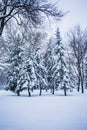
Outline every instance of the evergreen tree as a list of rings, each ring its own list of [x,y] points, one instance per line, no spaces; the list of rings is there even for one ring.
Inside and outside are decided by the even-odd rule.
[[[29,90],[28,91],[29,96],[31,95],[30,91],[33,91],[35,89],[40,89],[40,96],[42,91],[42,90],[46,88],[47,84],[46,81],[47,83],[46,78],[46,72],[44,66],[43,67],[42,62],[39,50],[40,50],[40,44],[39,47],[37,43],[40,42],[40,36],[38,37],[37,38],[35,32],[33,37],[32,38],[32,34],[31,32],[29,38],[30,36],[30,38],[28,42],[27,41],[24,47],[23,58],[22,67],[22,71],[20,72],[21,74],[21,78],[19,86],[17,86],[17,91],[21,91],[25,89]]]
[[[19,34],[14,41],[14,42],[10,44],[9,49],[9,53],[8,51],[9,58],[7,62],[9,64],[9,68],[8,66],[6,77],[7,75],[7,85],[6,89],[8,89],[14,92],[15,92],[17,86],[20,79],[20,71],[22,63],[21,52],[22,52],[21,45],[21,40]]]
[[[42,61],[40,57],[39,58],[37,53],[37,57],[35,62],[34,63],[35,68],[35,72],[37,79],[37,84],[39,91],[40,89],[40,94],[39,95],[43,94],[42,93],[42,90],[47,89],[47,84],[48,86],[47,81],[47,75],[45,67],[44,67],[42,62],[41,64]],[[39,59],[39,63],[38,61]]]
[[[29,90],[28,91],[28,95],[31,96],[30,90],[32,90],[34,86],[36,81],[36,77],[34,68],[32,59],[29,58],[25,60],[22,64],[21,78],[19,85],[17,87],[17,91],[21,91],[25,89]]]
[[[53,60],[53,40],[52,37],[49,41],[49,43],[48,43],[46,52],[44,56],[44,65],[46,69],[47,74],[48,88],[46,89],[50,89],[52,91],[52,90],[54,87],[53,74],[54,58]],[[52,92],[52,93],[53,93],[54,92]]]
[[[33,88],[35,86],[36,80],[35,70],[33,60],[32,56],[33,58],[33,53],[34,53],[32,49],[33,49],[31,44],[33,43],[26,43],[23,48],[23,52],[22,56],[23,54],[22,59],[22,69],[20,71],[20,79],[19,84],[16,89],[17,93],[18,92],[25,90],[28,90],[28,95],[31,96],[31,92],[30,92]]]
[[[69,81],[67,80],[69,80],[67,68],[65,60],[65,51],[64,47],[62,43],[60,33],[58,28],[56,32],[56,37],[54,47],[54,54],[53,52],[54,57],[53,55],[55,62],[55,64],[53,68],[54,72],[53,70],[54,84],[55,88],[53,89],[64,89],[64,93],[66,97],[66,90],[69,86],[68,83]]]

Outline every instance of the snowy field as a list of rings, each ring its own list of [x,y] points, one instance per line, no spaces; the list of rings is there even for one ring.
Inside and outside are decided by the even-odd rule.
[[[87,130],[87,92],[84,93],[86,94],[83,94],[75,92],[68,93],[68,96],[65,97],[63,93],[63,91],[56,92],[55,95],[51,95],[48,91],[48,93],[45,92],[41,95],[43,96],[38,96],[37,92],[33,93],[32,92],[32,97],[28,97],[27,94],[28,93],[21,94],[23,95],[19,97],[12,93],[12,92],[0,90],[0,130]]]

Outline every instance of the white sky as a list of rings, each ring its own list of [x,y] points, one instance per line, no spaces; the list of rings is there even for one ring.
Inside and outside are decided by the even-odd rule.
[[[55,0],[60,2],[58,2],[58,7],[64,12],[70,11],[69,12],[69,13],[63,17],[61,21],[60,21],[58,25],[60,29],[61,34],[64,38],[66,36],[65,34],[71,29],[75,26],[79,24],[83,29],[87,27],[87,0]]]

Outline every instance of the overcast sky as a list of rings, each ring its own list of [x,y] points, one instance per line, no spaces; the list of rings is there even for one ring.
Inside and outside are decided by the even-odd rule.
[[[58,4],[60,9],[64,12],[70,11],[69,12],[65,17],[64,15],[63,19],[59,22],[59,26],[61,33],[61,34],[65,36],[66,32],[72,28],[76,25],[79,25],[77,24],[81,25],[81,26],[83,29],[87,27],[87,0],[57,0],[59,1]]]

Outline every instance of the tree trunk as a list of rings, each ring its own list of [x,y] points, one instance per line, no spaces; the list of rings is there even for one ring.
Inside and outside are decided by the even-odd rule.
[[[31,94],[28,86],[28,95],[30,98]]]
[[[42,93],[42,88],[40,86],[40,95],[39,93],[40,97]]]
[[[82,93],[84,93],[84,68],[83,57],[82,58],[82,62],[81,75],[81,85]]]
[[[53,90],[52,94],[54,95],[54,87],[53,85]]]
[[[4,27],[6,23],[6,18],[4,17],[0,19],[0,38],[2,34],[2,33],[4,29]],[[5,16],[7,11],[7,4],[8,0],[4,1],[3,5],[4,3],[4,10],[2,11],[2,15]],[[6,5],[6,6],[5,7],[5,5]]]
[[[64,89],[64,95],[67,96],[66,91],[66,89]]]
[[[21,91],[17,90],[17,95],[20,96],[20,92]]]
[[[81,85],[82,93],[84,93],[83,81],[82,77],[81,79]]]
[[[66,91],[66,85],[64,83],[64,95],[67,96]]]
[[[80,89],[81,77],[81,67],[80,54],[80,47],[78,43],[78,54],[77,65],[78,77],[78,86],[77,90],[79,93]]]
[[[83,83],[81,87],[82,87],[82,93],[84,93],[84,90]]]
[[[80,89],[80,77],[78,77],[78,86],[77,90],[79,93]]]

